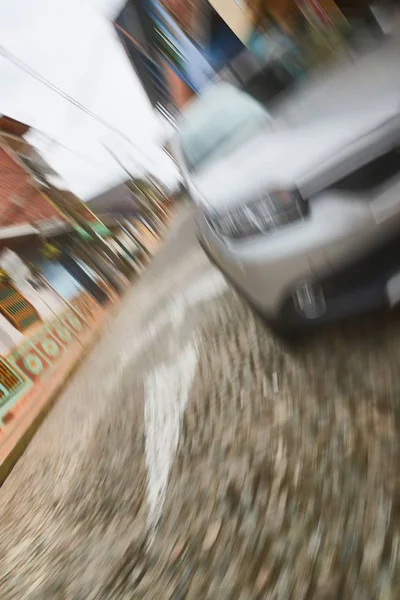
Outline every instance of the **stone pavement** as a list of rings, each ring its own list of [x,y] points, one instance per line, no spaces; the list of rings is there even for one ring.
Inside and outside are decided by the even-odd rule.
[[[246,599],[393,600],[400,598],[399,407],[400,316],[378,316],[326,329],[293,353],[281,346],[226,284],[197,246],[189,220],[184,213],[152,265],[123,301],[119,313],[108,321],[102,338],[72,380],[0,491],[0,598],[6,600],[183,599],[242,600]]]

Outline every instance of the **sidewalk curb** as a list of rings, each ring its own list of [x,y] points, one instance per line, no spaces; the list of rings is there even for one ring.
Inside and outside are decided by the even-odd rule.
[[[62,374],[61,380],[57,382],[49,392],[48,397],[42,401],[38,401],[36,405],[28,413],[11,434],[5,447],[10,446],[10,449],[5,452],[5,448],[0,447],[0,488],[5,481],[19,459],[22,455],[41,424],[43,422],[63,391],[67,386],[79,367],[83,365],[88,355],[101,335],[105,322],[112,313],[113,309],[118,302],[117,302],[110,307],[105,316],[94,330],[88,341],[75,358]],[[3,458],[1,454],[5,454]]]

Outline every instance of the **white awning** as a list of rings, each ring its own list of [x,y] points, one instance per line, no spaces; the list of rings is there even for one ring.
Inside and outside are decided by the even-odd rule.
[[[17,225],[4,227],[0,227],[0,240],[4,240],[9,239],[21,237],[33,235],[39,235],[40,231],[31,225],[27,224],[23,224],[21,225]]]

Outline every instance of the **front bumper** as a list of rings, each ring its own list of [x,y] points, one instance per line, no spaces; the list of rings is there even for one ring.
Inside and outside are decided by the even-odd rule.
[[[400,303],[400,237],[385,241],[362,257],[351,263],[324,276],[318,276],[310,270],[310,276],[309,281],[319,286],[325,301],[325,311],[318,318],[308,319],[301,315],[294,301],[293,294],[298,278],[294,278],[292,287],[288,286],[287,292],[275,310],[268,310],[253,299],[243,284],[243,279],[232,275],[232,268],[228,269],[218,258],[205,238],[199,237],[200,244],[212,263],[216,265],[224,274],[228,280],[250,304],[269,321],[277,322],[292,329],[312,327],[316,325],[350,317],[359,314],[371,312],[385,307],[390,308]]]
[[[223,272],[226,277],[248,300],[255,307],[263,314],[275,317],[279,309],[284,290],[291,286],[293,282],[300,278],[308,278],[314,275],[307,253],[293,251],[293,249],[287,249],[282,252],[275,244],[267,243],[264,237],[257,238],[257,240],[238,244],[225,244],[204,220],[199,223],[198,236],[201,245],[211,261]]]

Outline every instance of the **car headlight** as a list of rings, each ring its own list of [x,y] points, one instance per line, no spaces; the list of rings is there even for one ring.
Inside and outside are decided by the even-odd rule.
[[[250,237],[255,235],[268,233],[305,217],[308,211],[308,203],[302,199],[298,191],[279,190],[261,196],[256,200],[230,209],[224,213],[214,213],[208,216],[208,221],[212,227],[220,236],[235,239]]]

